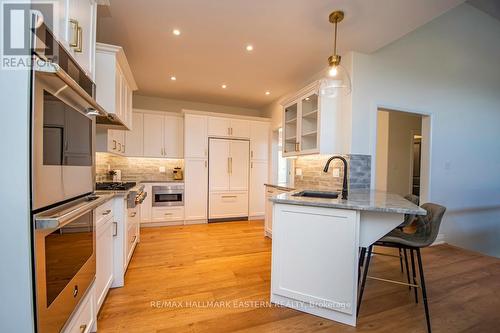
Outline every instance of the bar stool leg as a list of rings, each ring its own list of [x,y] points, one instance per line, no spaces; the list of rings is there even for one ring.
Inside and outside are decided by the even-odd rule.
[[[370,263],[373,246],[374,245],[370,245],[368,248],[367,256],[366,261],[364,265],[364,272],[360,290],[359,292],[357,308],[357,312],[356,314],[358,317],[359,313],[360,307],[362,300],[365,285],[368,273],[369,265]]]
[[[407,249],[405,248],[403,248],[405,262],[405,266],[406,270],[407,280],[408,284],[410,284],[409,265],[408,262],[407,253]],[[408,287],[411,292],[411,286],[408,286]]]
[[[412,270],[412,283],[416,285],[417,284],[416,279],[416,274],[414,256],[414,250],[412,249],[410,249],[411,262]],[[418,295],[417,288],[415,287],[413,287],[415,295],[415,301],[417,305],[418,303]]]
[[[402,251],[400,247],[398,249],[399,253],[400,267],[401,273],[403,273],[403,268],[402,255]]]
[[[424,276],[422,261],[421,257],[420,248],[416,248],[420,277],[420,283],[422,291],[422,294],[425,312],[427,325],[427,329],[428,333],[431,333],[431,327],[429,310],[428,306],[426,290]]]

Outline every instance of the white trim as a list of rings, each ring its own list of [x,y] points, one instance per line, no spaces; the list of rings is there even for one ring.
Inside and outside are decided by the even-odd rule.
[[[159,110],[155,110],[143,109],[133,108],[133,112],[138,113],[144,113],[160,115],[177,116],[175,117],[183,118],[183,114],[178,112],[163,111]]]
[[[221,113],[205,111],[186,109],[182,109],[181,112],[183,115],[187,114],[200,115],[218,117],[226,118],[239,119],[255,121],[258,121],[270,123],[272,120],[271,118],[263,117],[248,116],[231,114],[227,113]]]

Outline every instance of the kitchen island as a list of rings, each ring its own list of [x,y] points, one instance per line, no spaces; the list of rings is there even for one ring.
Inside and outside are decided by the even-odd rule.
[[[271,302],[350,325],[355,326],[356,320],[359,248],[369,246],[403,222],[404,214],[425,215],[426,211],[398,195],[377,191],[351,191],[347,200],[317,198],[294,196],[298,192],[284,193],[272,198],[273,206],[273,232],[271,286]]]

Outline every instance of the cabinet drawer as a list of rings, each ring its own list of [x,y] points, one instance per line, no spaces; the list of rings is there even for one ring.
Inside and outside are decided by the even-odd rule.
[[[210,193],[209,206],[209,218],[223,218],[240,217],[244,217],[248,216],[248,194],[245,192],[237,193],[239,192],[228,192],[224,193]]]
[[[96,211],[96,225],[100,224],[104,221],[113,216],[113,204],[114,200],[112,199],[105,203],[100,206],[96,208],[95,213]]]
[[[92,286],[83,300],[80,304],[70,321],[63,331],[65,333],[84,333],[91,332],[91,330],[95,320],[95,313],[93,304],[94,302],[94,286]]]
[[[183,220],[184,218],[184,207],[153,207],[152,210],[152,220],[157,221],[172,221]]]

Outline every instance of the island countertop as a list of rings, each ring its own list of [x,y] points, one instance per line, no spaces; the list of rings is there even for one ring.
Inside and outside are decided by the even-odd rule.
[[[281,194],[271,198],[270,200],[275,203],[296,205],[321,207],[354,210],[405,214],[422,215],[426,215],[426,211],[399,195],[382,191],[372,190],[354,190],[349,192],[348,200],[344,200],[340,198],[334,199],[317,198],[294,196],[297,191]]]

